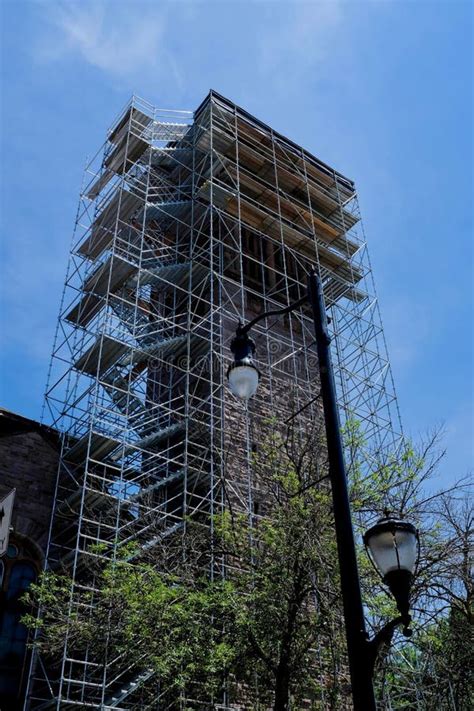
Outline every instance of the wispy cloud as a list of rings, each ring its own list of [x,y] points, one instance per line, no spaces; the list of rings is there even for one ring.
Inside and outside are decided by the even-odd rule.
[[[278,90],[288,88],[288,70],[290,66],[295,83],[308,72],[328,60],[335,43],[335,37],[347,14],[343,0],[288,0],[281,2],[266,0],[183,0],[161,1],[147,0],[41,0],[48,31],[40,38],[40,45],[34,53],[43,61],[60,61],[66,57],[79,59],[117,80],[146,82],[171,79],[182,90],[186,74],[195,69],[186,62],[187,48],[196,42],[195,26],[199,24],[201,34],[200,63],[205,64],[210,60],[230,73],[235,69],[231,56],[226,56],[226,46],[220,46],[219,57],[213,57],[214,33],[222,31],[230,35],[245,28],[245,33],[240,35],[243,47],[251,37],[254,71]],[[233,18],[235,26],[228,26]]]
[[[38,50],[39,59],[45,61],[59,61],[68,56],[82,59],[87,64],[118,80],[133,81],[138,77],[148,80],[152,77],[156,80],[170,75],[180,86],[182,82],[181,74],[175,60],[164,44],[168,23],[166,6],[149,2],[112,2],[108,0],[85,0],[80,2],[46,2],[45,7],[45,18],[49,26],[49,33],[41,38],[41,44]]]

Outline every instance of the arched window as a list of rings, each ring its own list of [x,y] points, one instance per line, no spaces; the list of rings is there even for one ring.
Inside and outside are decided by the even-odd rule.
[[[28,631],[21,621],[21,617],[25,612],[25,608],[21,601],[21,597],[38,575],[39,567],[37,559],[31,547],[26,543],[16,540],[9,545],[7,553],[0,562],[0,708],[4,711],[11,711],[20,708],[19,702],[21,698],[26,668]]]

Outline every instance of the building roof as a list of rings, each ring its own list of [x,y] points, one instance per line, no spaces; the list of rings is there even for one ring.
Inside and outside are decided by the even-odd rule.
[[[196,115],[214,98],[228,107],[238,112],[241,116],[265,131],[271,134],[287,145],[295,150],[304,154],[307,159],[314,163],[321,169],[329,174],[336,175],[339,180],[350,189],[354,190],[355,185],[353,180],[344,175],[322,161],[311,153],[282,134],[276,131],[266,124],[212,88],[206,97],[201,103],[194,113]]]
[[[43,424],[37,421],[23,416],[13,412],[0,406],[0,438],[27,432],[37,432],[45,441],[58,448],[60,440],[60,435],[59,431]]]

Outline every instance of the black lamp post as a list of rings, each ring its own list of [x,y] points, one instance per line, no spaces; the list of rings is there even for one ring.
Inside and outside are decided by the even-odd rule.
[[[358,570],[337,404],[326,312],[321,279],[314,269],[308,276],[307,295],[288,307],[263,313],[245,325],[239,324],[231,345],[234,361],[228,369],[229,387],[234,394],[245,400],[254,395],[257,389],[260,375],[253,361],[255,345],[248,335],[253,325],[266,317],[290,313],[305,303],[309,303],[312,309],[319,365],[321,391],[324,413],[330,475],[347,643],[354,711],[375,711],[376,707],[373,688],[373,668],[378,648],[382,642],[390,641],[396,625],[403,624],[407,632],[410,619],[408,612],[409,591],[416,558],[413,558],[413,538],[416,542],[416,531],[411,524],[393,519],[384,519],[366,533],[364,540],[374,563],[395,597],[401,616],[384,627],[371,641],[367,637]]]

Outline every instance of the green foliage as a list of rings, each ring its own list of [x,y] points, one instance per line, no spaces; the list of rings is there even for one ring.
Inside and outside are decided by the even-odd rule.
[[[330,493],[324,472],[318,470],[320,455],[308,446],[304,458],[294,456],[291,442],[273,429],[251,463],[260,486],[265,492],[265,515],[256,517],[234,511],[231,504],[214,518],[212,538],[206,522],[187,521],[185,538],[178,536],[168,555],[145,559],[139,549],[124,548],[110,561],[106,547],[91,548],[92,558],[105,563],[96,565],[83,585],[72,585],[68,576],[49,572],[31,590],[27,601],[41,607],[40,622],[30,615],[26,619],[28,626],[38,628],[37,644],[54,656],[66,639],[70,649],[87,649],[89,657],[100,661],[111,654],[132,656],[145,669],[154,669],[170,703],[183,695],[211,699],[220,697],[224,685],[236,698],[243,690],[253,708],[267,708],[274,698],[275,709],[285,709],[291,694],[294,709],[322,683],[336,707],[342,677],[339,673],[344,651],[341,635],[335,634],[341,616]],[[323,649],[317,676],[313,649],[317,646]],[[225,577],[215,571],[226,570]]]
[[[442,618],[420,630],[414,643],[405,647],[403,653],[393,658],[385,678],[385,696],[395,699],[392,707],[396,710],[421,708],[425,711],[470,711],[474,706],[474,658],[472,632],[472,626],[458,610],[453,608],[448,616]]]
[[[24,617],[26,625],[41,631],[37,644],[50,654],[54,654],[63,644],[67,633],[70,646],[77,650],[85,648],[98,660],[111,646],[116,654],[132,652],[136,658],[144,655],[147,667],[155,670],[168,690],[171,698],[197,677],[203,682],[206,694],[214,694],[222,683],[222,678],[232,663],[235,656],[231,630],[234,622],[234,589],[231,583],[224,580],[211,581],[204,577],[196,580],[193,586],[181,583],[178,577],[163,574],[150,564],[119,561],[107,563],[95,580],[96,593],[78,590],[72,594],[78,604],[68,604],[72,583],[69,576],[51,573],[43,574],[39,583],[31,587],[26,602],[41,606],[42,614],[38,622],[33,614]]]
[[[212,530],[205,519],[186,521],[185,533],[147,556],[133,545],[117,549],[112,560],[108,546],[90,547],[91,558],[97,561],[81,584],[73,584],[67,574],[45,573],[27,595],[27,603],[41,607],[39,621],[32,613],[24,618],[27,624],[39,632],[36,644],[53,657],[66,642],[71,650],[84,650],[99,663],[111,655],[124,654],[136,666],[156,672],[163,700],[171,709],[178,698],[190,696],[208,700],[208,709],[222,697],[223,688],[232,702],[244,693],[248,709],[287,710],[290,697],[293,711],[306,707],[303,699],[314,698],[313,709],[343,709],[347,701],[348,681],[332,504],[323,439],[318,429],[281,434],[270,420],[269,431],[250,461],[255,488],[261,493],[261,515],[240,511],[230,496],[222,513],[214,515]],[[421,485],[437,464],[429,446],[418,448],[406,443],[397,453],[383,456],[369,450],[358,422],[348,421],[344,433],[349,458],[350,492],[358,541],[362,531],[387,509],[400,516],[407,512],[422,530],[423,558],[413,590],[416,634],[411,644],[404,643],[402,657],[384,652],[380,657],[378,689],[381,698],[391,698],[392,709],[419,709],[417,698],[426,698],[426,709],[448,709],[433,692],[433,678],[447,695],[449,686],[438,681],[450,678],[449,694],[454,694],[460,711],[471,708],[472,678],[462,670],[473,661],[467,629],[472,622],[472,585],[465,565],[472,519],[464,523],[450,500],[428,498],[427,507]],[[395,607],[361,547],[359,551],[360,574],[369,621],[375,630],[398,614]]]
[[[257,671],[262,691],[255,696],[255,701],[268,701],[268,689],[274,689],[282,677],[288,677],[288,688],[293,695],[294,703],[298,703],[314,683],[314,666],[311,650],[318,643],[324,645],[325,638],[329,647],[334,617],[340,609],[337,603],[334,536],[332,532],[330,512],[330,495],[327,488],[305,487],[296,468],[291,467],[275,472],[272,480],[278,484],[277,504],[272,507],[271,515],[255,522],[242,515],[234,517],[227,511],[220,518],[218,533],[224,545],[228,561],[234,570],[231,575],[232,583],[238,595],[236,622],[240,647],[240,676],[249,683]],[[263,452],[265,467],[275,467],[275,458]]]

